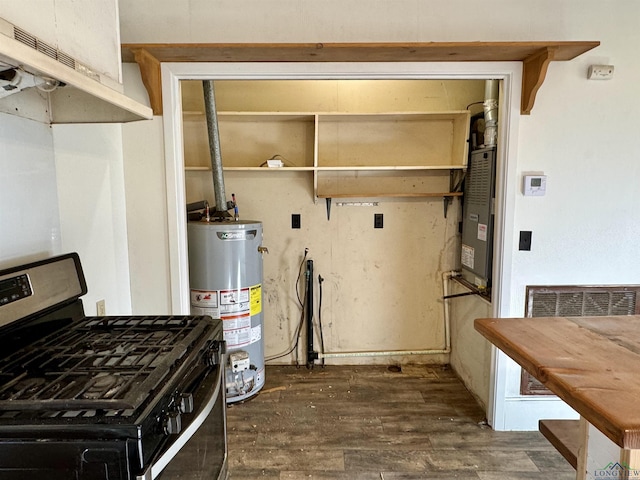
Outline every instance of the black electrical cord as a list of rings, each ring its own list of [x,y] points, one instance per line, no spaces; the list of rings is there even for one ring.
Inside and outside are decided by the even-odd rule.
[[[308,254],[308,248],[305,248],[304,255],[299,267],[298,274],[296,281],[296,288],[295,288],[298,301],[301,307],[303,307],[303,302],[300,296],[299,287],[299,283],[300,277],[302,273],[302,268]]]
[[[299,322],[296,329],[295,343],[293,347],[295,354],[295,362],[297,369],[300,366],[299,361],[299,351],[298,347],[302,333],[302,328],[304,324],[305,314],[307,308],[310,308],[306,305],[308,282],[305,282],[304,297],[305,301],[303,302],[300,297],[299,286],[299,281],[302,274],[302,269],[305,263],[306,258],[308,254],[308,248],[305,248],[303,258],[299,267],[298,274],[296,281],[296,293],[301,309],[301,314]]]
[[[324,368],[325,362],[324,354],[325,352],[323,336],[323,332],[321,315],[322,307],[322,284],[324,280],[322,276],[318,274],[319,290],[319,296],[318,319],[318,323],[320,340],[320,344],[321,352],[323,355],[321,360],[321,364]]]
[[[301,330],[304,322],[304,304],[303,306],[299,322],[298,323],[294,335],[295,342],[290,349],[283,353],[269,358],[264,361],[267,362],[281,358],[291,354],[295,349],[296,353],[296,365],[298,366],[298,347],[301,334]]]
[[[470,107],[474,105],[482,104],[485,102],[483,101],[476,101],[478,102],[474,102],[466,106],[466,110],[469,110],[469,106]]]
[[[308,248],[305,248],[304,256],[300,264],[296,281],[296,295],[301,308],[301,312],[300,319],[298,323],[292,340],[293,344],[289,350],[281,354],[265,359],[265,363],[271,361],[284,357],[290,354],[295,350],[296,354],[296,365],[299,366],[299,360],[298,347],[304,320],[305,306],[300,296],[299,287],[299,282],[305,260],[308,254]]]

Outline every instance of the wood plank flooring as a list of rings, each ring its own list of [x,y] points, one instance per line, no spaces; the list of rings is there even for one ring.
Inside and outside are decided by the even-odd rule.
[[[230,480],[415,480],[419,479],[516,480],[574,480],[575,471],[538,432],[494,432],[484,421],[484,413],[453,372],[443,366],[402,366],[401,372],[393,372],[384,366],[364,366],[352,367],[334,366],[306,368],[268,366],[266,372],[266,383],[261,393],[245,403],[230,406],[227,413],[228,429]]]

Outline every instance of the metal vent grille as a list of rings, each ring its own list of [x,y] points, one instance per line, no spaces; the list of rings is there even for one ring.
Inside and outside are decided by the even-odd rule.
[[[28,46],[33,49],[37,49],[37,40],[34,36],[23,30],[18,27],[14,27],[14,39]]]
[[[586,286],[550,286],[540,287],[528,286],[527,293],[526,316],[531,318],[542,317],[608,316],[627,315],[635,315],[640,313],[639,305],[637,301],[640,290],[640,286],[618,286],[608,287]],[[524,370],[522,370],[520,391],[521,395],[553,395],[550,391],[541,383]]]
[[[71,56],[59,50],[55,47],[47,43],[40,40],[33,35],[17,26],[13,26],[14,32],[14,39],[27,46],[63,64],[72,69],[77,70],[78,62]]]
[[[470,184],[470,188],[465,192],[466,200],[469,205],[475,205],[482,206],[486,204],[487,200],[491,195],[491,159],[486,157],[482,158],[474,158],[467,175],[473,178],[473,180]]]
[[[76,67],[77,63],[75,59],[63,52],[59,51],[57,53],[57,58],[58,62],[59,62],[75,70],[76,70]]]
[[[633,315],[636,311],[637,291],[604,291],[548,292],[533,292],[529,300],[530,312],[529,317],[560,316],[596,316],[619,315]]]

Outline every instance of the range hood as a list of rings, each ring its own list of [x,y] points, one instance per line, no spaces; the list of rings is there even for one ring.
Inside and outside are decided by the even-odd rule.
[[[0,71],[14,70],[30,80],[36,86],[28,88],[38,88],[42,94],[47,96],[49,116],[49,123],[118,123],[149,119],[153,116],[150,108],[122,94],[122,85],[114,80],[98,73],[65,53],[41,41],[32,35],[0,17]],[[0,87],[6,90],[13,88],[6,81],[0,81]],[[0,97],[0,104],[6,100]]]

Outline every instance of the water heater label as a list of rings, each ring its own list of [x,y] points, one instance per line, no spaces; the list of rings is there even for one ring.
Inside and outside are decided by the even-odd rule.
[[[215,319],[219,319],[221,315],[220,314],[220,310],[217,308],[206,308],[194,306],[192,304],[191,310],[191,314],[194,315],[207,315]]]
[[[250,312],[252,316],[259,314],[262,310],[262,303],[261,284],[250,287]]]
[[[247,314],[243,315],[229,316],[222,317],[223,323],[223,329],[225,332],[229,330],[234,330],[246,328],[251,326],[251,317]]]
[[[249,313],[249,296],[250,288],[244,288],[236,290],[220,290],[220,306],[222,314],[243,313]]]
[[[257,326],[251,328],[251,336],[250,343],[254,343],[259,341],[262,337],[261,336],[261,325],[257,325]]]
[[[191,306],[210,308],[214,308],[218,307],[218,291],[209,291],[191,289]]]
[[[219,239],[222,240],[251,240],[255,238],[257,234],[257,230],[249,230],[245,231],[234,231],[220,232],[216,232]]]
[[[222,320],[224,338],[230,348],[239,348],[260,341],[262,337],[261,324],[252,328],[252,317],[262,312],[262,292],[261,283],[250,287],[230,290],[211,291],[191,289],[191,309],[193,315],[209,315],[213,318],[218,318]]]
[[[229,330],[224,330],[223,335],[228,347],[235,348],[247,345],[250,343],[251,331],[251,327],[245,328]]]

